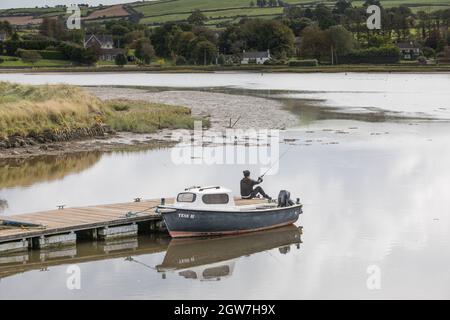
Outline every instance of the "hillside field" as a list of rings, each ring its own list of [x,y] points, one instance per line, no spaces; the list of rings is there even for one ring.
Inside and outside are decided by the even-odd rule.
[[[255,6],[251,7],[251,0],[229,0],[225,1],[209,0],[161,0],[159,1],[142,1],[124,5],[124,6],[97,7],[83,8],[82,12],[86,19],[93,21],[104,21],[110,19],[117,19],[118,16],[126,16],[126,10],[135,11],[142,15],[140,22],[145,24],[156,25],[171,21],[178,22],[186,20],[193,10],[199,9],[210,19],[206,25],[213,27],[225,22],[233,22],[237,21],[243,17],[248,17],[273,18],[281,15],[283,11],[283,7],[268,7],[260,8]],[[381,2],[384,7],[390,7],[404,5],[408,6],[415,12],[422,10],[425,11],[431,11],[450,8],[450,0],[382,0]],[[51,16],[60,16],[65,15],[64,8],[38,8],[16,9],[0,10],[0,17],[8,18],[20,16],[31,16],[35,19]],[[336,0],[284,0],[284,2],[293,5],[306,6],[311,6],[321,3],[331,6],[335,4]],[[353,1],[353,6],[360,6],[365,2],[361,0]],[[252,1],[256,4],[256,0]]]

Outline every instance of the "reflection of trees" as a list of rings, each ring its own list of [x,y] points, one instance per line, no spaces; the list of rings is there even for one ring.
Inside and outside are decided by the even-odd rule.
[[[69,174],[81,172],[92,166],[99,161],[101,154],[97,152],[86,153],[68,154],[57,156],[46,156],[29,159],[16,159],[0,161],[0,188],[22,187],[31,185],[36,183],[61,179]],[[0,203],[0,210],[2,208]]]
[[[8,208],[8,202],[6,200],[0,199],[0,213],[1,213],[6,209]]]

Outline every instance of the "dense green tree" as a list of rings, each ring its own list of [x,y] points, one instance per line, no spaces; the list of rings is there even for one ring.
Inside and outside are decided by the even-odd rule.
[[[326,6],[322,4],[318,4],[315,9],[314,8],[313,14],[319,25],[321,29],[325,30],[332,26],[337,24],[337,22],[331,10]]]
[[[435,50],[432,48],[428,47],[424,47],[423,49],[422,47],[422,52],[423,56],[425,56],[427,58],[435,58],[436,54]]]
[[[135,56],[140,60],[146,64],[150,64],[151,60],[153,59],[155,55],[155,51],[150,40],[147,38],[140,38],[142,39],[137,40],[135,44]]]
[[[257,6],[261,8],[266,7],[267,5],[267,0],[257,0]]]
[[[249,50],[265,51],[269,49],[273,55],[280,57],[283,56],[288,56],[293,53],[295,36],[291,29],[280,21],[274,20],[253,19],[245,21],[241,24],[231,26],[224,31],[220,38],[219,43],[221,52],[226,53],[236,53],[236,51]]]
[[[193,25],[203,25],[208,19],[201,11],[197,9],[198,10],[194,10],[190,16],[187,19],[188,22]]]
[[[115,64],[119,66],[123,66],[127,64],[128,61],[126,56],[124,56],[126,55],[121,53],[119,54],[115,57]]]
[[[180,31],[172,37],[169,46],[171,52],[177,56],[182,56],[186,58],[191,58],[191,54],[193,47],[195,41],[197,37],[193,32],[187,31]]]
[[[16,32],[14,32],[11,37],[11,41],[19,41],[21,40],[20,35]]]
[[[0,31],[2,31],[8,34],[12,34],[13,30],[13,29],[10,23],[9,22],[9,21],[4,20],[6,21],[0,21]]]
[[[171,52],[169,46],[170,39],[173,35],[173,31],[178,27],[173,23],[166,23],[161,26],[154,29],[150,38],[153,46],[157,55],[163,57],[171,57]]]
[[[377,34],[373,34],[372,36],[371,34],[367,40],[367,44],[369,48],[373,47],[375,48],[392,45],[392,41],[390,37]]]
[[[365,7],[371,6],[372,5],[376,5],[380,7],[381,8],[382,6],[380,0],[365,0],[364,4],[362,5]]]
[[[113,25],[111,29],[111,34],[114,36],[123,36],[131,31],[131,30],[126,27],[122,25]]]
[[[59,18],[49,17],[44,17],[42,23],[40,26],[40,34],[41,34],[49,38],[51,38],[61,40],[65,40],[67,35],[66,29],[63,20]]]
[[[175,61],[175,64],[178,65],[186,65],[187,63],[187,61],[185,57],[183,56],[178,56]]]
[[[283,11],[284,11],[284,15],[286,18],[293,19],[299,19],[305,17],[305,11],[302,7],[296,6],[287,6],[289,7],[285,7]]]
[[[338,25],[330,27],[327,31],[327,34],[330,42],[332,62],[337,63],[339,62],[339,56],[344,55],[350,52],[354,49],[355,45],[355,41],[352,33],[345,29],[343,26]]]
[[[314,58],[320,60],[324,57],[329,55],[330,49],[329,40],[327,32],[316,26],[312,26],[304,29],[302,33],[302,41],[300,51],[301,55],[308,58]]]
[[[357,40],[360,41],[361,39],[361,35],[365,29],[366,30],[368,29],[365,25],[366,19],[367,19],[365,11],[363,8],[348,8],[345,12],[343,19],[343,24],[347,29],[355,34]]]
[[[287,25],[293,32],[296,36],[300,36],[301,32],[307,27],[312,25],[313,21],[312,20],[305,17],[301,18],[289,19],[283,19],[283,23]]]
[[[217,48],[215,44],[207,40],[205,40],[197,42],[193,48],[192,54],[192,58],[195,62],[197,64],[205,65],[210,64],[214,62],[217,56]]]
[[[346,10],[352,8],[352,5],[350,0],[338,0],[335,4],[333,12],[336,14],[342,15],[345,14]]]

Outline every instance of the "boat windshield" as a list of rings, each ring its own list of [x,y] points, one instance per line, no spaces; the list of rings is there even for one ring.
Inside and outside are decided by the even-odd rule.
[[[224,194],[207,194],[203,195],[202,199],[205,204],[226,204],[229,202],[229,198],[228,194]]]
[[[195,201],[196,197],[196,195],[195,193],[191,193],[185,192],[186,193],[182,193],[178,194],[177,198],[177,202],[187,202],[191,203]]]

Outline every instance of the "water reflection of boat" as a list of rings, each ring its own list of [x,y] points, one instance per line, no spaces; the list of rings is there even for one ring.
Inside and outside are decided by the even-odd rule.
[[[231,276],[233,271],[235,262],[239,257],[246,256],[260,252],[278,248],[281,254],[288,253],[291,245],[296,244],[298,248],[301,242],[301,229],[292,224],[281,228],[258,232],[245,234],[211,238],[196,238],[172,239],[162,263],[156,267],[157,271],[162,273],[171,272],[176,272],[181,276],[188,279],[209,280],[218,280],[222,278]]]

